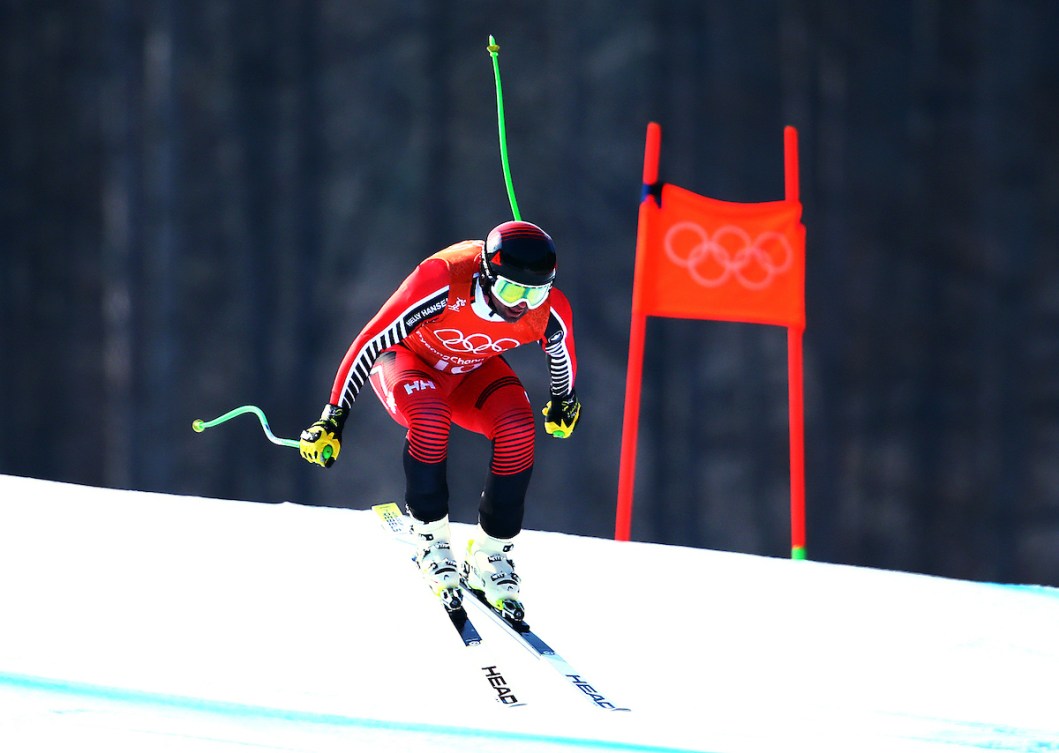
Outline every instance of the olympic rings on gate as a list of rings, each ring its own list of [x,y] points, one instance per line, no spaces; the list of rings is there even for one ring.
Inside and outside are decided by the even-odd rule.
[[[494,341],[487,335],[479,333],[473,333],[468,336],[456,329],[440,329],[434,333],[444,346],[454,352],[469,353],[478,355],[489,352],[494,353],[500,353],[520,345],[520,341],[510,338],[501,338]]]
[[[738,283],[751,290],[761,290],[767,288],[775,278],[790,268],[794,255],[787,237],[782,232],[766,231],[753,238],[743,229],[734,225],[726,225],[717,229],[712,236],[699,224],[689,221],[673,223],[667,232],[664,241],[667,256],[674,263],[688,270],[693,280],[703,287],[714,288],[721,286],[734,277]]]

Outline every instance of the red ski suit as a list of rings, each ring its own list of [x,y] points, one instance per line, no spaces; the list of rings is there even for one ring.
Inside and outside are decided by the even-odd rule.
[[[564,294],[552,287],[546,304],[530,310],[515,322],[508,322],[494,312],[478,282],[483,241],[461,241],[421,262],[352,342],[336,376],[329,402],[349,408],[367,381],[393,418],[408,430],[405,443],[406,501],[415,518],[425,521],[437,520],[448,512],[448,491],[444,473],[451,422],[490,438],[493,448],[490,471],[480,507],[480,521],[489,534],[506,539],[521,530],[525,493],[534,460],[535,416],[521,382],[500,354],[522,344],[539,342],[547,355],[551,395],[566,396],[573,391],[576,369],[571,307]]]

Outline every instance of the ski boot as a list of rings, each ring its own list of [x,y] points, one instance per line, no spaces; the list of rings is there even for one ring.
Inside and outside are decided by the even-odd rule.
[[[462,598],[459,581],[458,565],[451,552],[449,518],[446,516],[437,521],[425,523],[412,517],[410,530],[415,540],[416,552],[415,559],[423,576],[431,590],[438,596],[451,612],[461,607]]]
[[[519,598],[519,577],[514,570],[514,562],[508,557],[514,546],[512,539],[500,539],[487,535],[479,524],[474,538],[468,542],[467,553],[463,566],[463,581],[465,586],[480,595],[480,598],[510,622],[521,623],[525,616],[525,610]]]

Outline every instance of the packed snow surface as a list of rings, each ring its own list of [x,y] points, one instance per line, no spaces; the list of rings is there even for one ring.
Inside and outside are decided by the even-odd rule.
[[[515,555],[530,623],[592,686],[630,711],[606,711],[483,616],[470,612],[485,641],[468,650],[421,583],[405,549],[383,532],[371,511],[263,504],[109,490],[0,475],[0,750],[125,752],[382,751],[695,751],[729,753],[1002,750],[1059,752],[1059,589],[969,582],[828,564],[529,531],[519,537]],[[483,665],[497,666],[525,706],[503,707],[481,673]],[[454,525],[455,551],[471,531],[468,521]]]

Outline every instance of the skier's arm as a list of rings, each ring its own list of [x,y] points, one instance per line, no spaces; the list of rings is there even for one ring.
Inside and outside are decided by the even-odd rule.
[[[546,433],[558,438],[568,438],[579,421],[581,407],[574,388],[577,366],[572,325],[572,310],[566,297],[558,289],[552,289],[550,296],[550,314],[544,337],[541,342],[548,362],[550,394],[551,398],[543,409]]]
[[[308,461],[329,468],[339,456],[342,430],[350,408],[369,377],[371,368],[382,351],[404,340],[418,325],[442,311],[447,303],[449,280],[447,264],[443,260],[431,258],[420,264],[365,326],[351,344],[337,372],[329,399],[319,420],[303,432],[300,438],[301,455]]]
[[[404,340],[418,325],[442,312],[447,302],[449,283],[448,267],[443,260],[431,258],[420,264],[368,323],[350,346],[335,377],[329,403],[349,409],[369,377],[371,367],[382,351]]]

